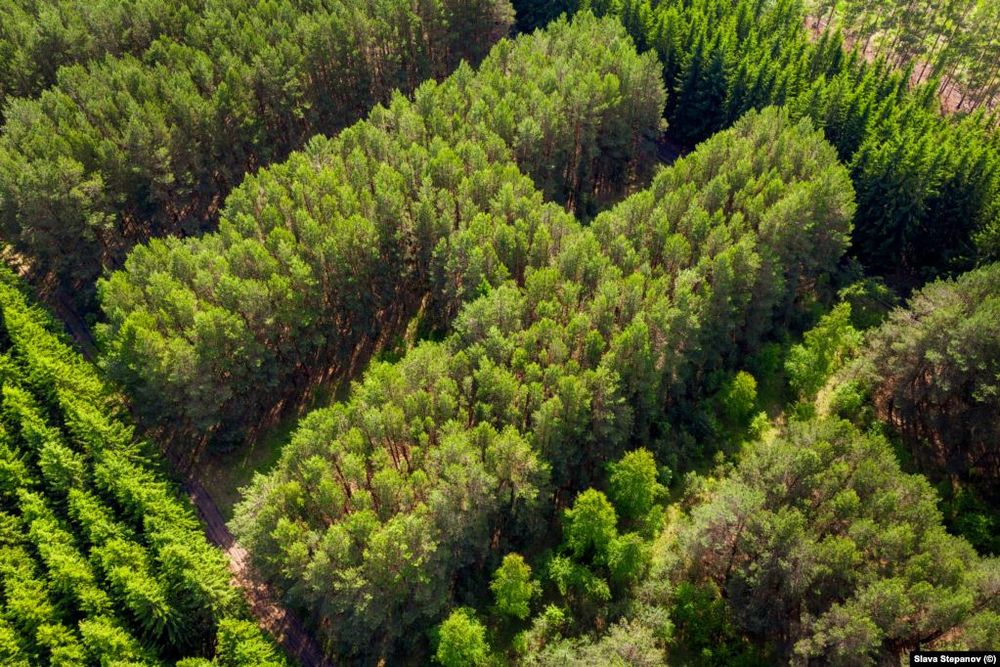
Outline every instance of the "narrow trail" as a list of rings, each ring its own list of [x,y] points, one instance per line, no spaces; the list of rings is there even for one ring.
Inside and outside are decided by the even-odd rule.
[[[281,604],[279,598],[251,565],[249,555],[236,541],[226,524],[220,511],[206,489],[194,479],[188,478],[184,483],[185,491],[195,505],[209,541],[220,547],[227,555],[235,584],[242,589],[260,626],[272,634],[289,656],[305,667],[332,667],[332,663],[325,658],[320,648],[298,618]]]

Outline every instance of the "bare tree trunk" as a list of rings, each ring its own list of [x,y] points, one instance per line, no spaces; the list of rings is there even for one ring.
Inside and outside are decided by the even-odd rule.
[[[897,5],[891,9],[888,20],[888,29],[884,32],[888,32],[899,23],[898,18],[897,18],[901,5]],[[880,44],[876,54],[876,58],[880,58],[886,55],[882,52],[885,51],[886,43]],[[895,40],[889,44],[889,50],[891,53]]]
[[[998,74],[1000,74],[1000,61],[994,64],[990,73],[986,78],[984,83],[977,92],[974,107],[982,106],[991,100],[995,95],[995,89],[1000,80],[998,80]]]
[[[918,81],[923,81],[927,69],[933,57],[933,55],[937,50],[940,43],[944,35],[943,31],[938,33],[937,37],[934,43],[923,62],[923,65],[918,76]]]

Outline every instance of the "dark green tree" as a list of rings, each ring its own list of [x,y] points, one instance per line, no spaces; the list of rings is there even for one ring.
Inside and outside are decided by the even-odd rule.
[[[902,473],[888,443],[881,437],[862,434],[845,421],[824,419],[790,424],[777,438],[767,438],[748,449],[732,474],[722,480],[694,507],[679,536],[679,557],[674,561],[673,580],[716,586],[735,626],[760,646],[772,650],[774,660],[807,660],[818,656],[835,664],[868,664],[897,659],[916,648],[977,645],[977,627],[995,616],[1000,600],[996,562],[980,559],[968,543],[945,533],[936,504],[938,498],[924,478]]]

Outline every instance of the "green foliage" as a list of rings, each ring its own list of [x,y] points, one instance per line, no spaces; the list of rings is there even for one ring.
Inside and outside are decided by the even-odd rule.
[[[280,656],[273,643],[267,640],[254,623],[244,620],[230,618],[220,621],[214,660],[212,664],[221,667],[238,667],[244,665],[252,665],[260,667],[280,667],[286,664]]]
[[[524,620],[530,615],[530,604],[533,598],[539,594],[540,588],[539,583],[531,578],[532,573],[531,568],[520,554],[513,553],[505,555],[501,565],[494,573],[490,584],[490,588],[494,596],[496,610],[501,614],[519,620]]]
[[[22,647],[22,643],[15,628],[6,620],[0,620],[0,657],[5,665],[12,667],[30,667],[27,654]]]
[[[646,571],[649,561],[649,551],[643,538],[635,533],[619,534],[617,517],[614,508],[603,493],[594,489],[587,489],[579,494],[563,515],[564,540],[561,549],[566,555],[553,556],[548,563],[549,576],[561,596],[575,609],[578,623],[584,628],[591,618],[605,616],[605,605],[612,600],[612,583],[617,590],[626,589],[637,581]]]
[[[316,133],[332,134],[364,116],[374,104],[388,102],[396,89],[410,92],[427,79],[442,79],[462,61],[478,62],[513,20],[507,0],[454,0],[413,4],[409,0],[351,4],[340,0],[283,0],[254,4],[232,0],[186,2],[49,0],[35,4],[42,24],[22,29],[22,19],[10,27],[31,58],[33,31],[65,33],[69,52],[61,57],[58,45],[50,52],[54,60],[82,63],[59,69],[54,85],[38,97],[14,99],[6,106],[4,136],[0,138],[0,228],[40,281],[56,278],[67,294],[92,307],[93,284],[104,268],[119,267],[129,248],[152,237],[185,236],[213,228],[221,201],[246,173],[285,157]],[[163,15],[157,32],[130,36],[127,20],[146,23],[149,13]],[[86,23],[108,22],[111,35],[87,35]],[[122,56],[87,61],[102,43]],[[31,76],[32,64],[11,61],[12,72]],[[38,77],[24,85],[14,82],[15,91],[38,92]],[[64,8],[68,26],[50,15]],[[46,76],[55,66],[37,62]],[[0,33],[0,64],[6,59]]]
[[[601,615],[605,606],[611,599],[612,593],[607,580],[593,572],[587,565],[579,563],[567,556],[554,556],[548,563],[548,576],[555,585],[560,597],[570,604],[576,619],[585,623],[594,617]]]
[[[845,302],[837,305],[828,313],[822,317],[815,327],[806,332],[802,343],[792,346],[785,361],[785,371],[791,386],[802,400],[807,401],[813,399],[831,376],[835,372],[856,355],[861,347],[862,335],[852,324],[852,310],[850,304]]]
[[[745,425],[754,414],[757,406],[757,381],[753,375],[745,371],[739,371],[724,385],[720,393],[720,407],[722,415],[730,424],[739,426]]]
[[[234,653],[223,665],[265,664],[257,658],[270,655],[271,664],[283,664],[258,628],[237,620],[243,611],[221,553],[207,543],[191,510],[147,459],[147,446],[134,438],[119,399],[95,371],[62,340],[49,317],[29,302],[12,272],[0,271],[0,341],[4,358],[3,398],[0,407],[0,459],[3,463],[0,491],[0,652],[6,664],[154,664],[188,655],[210,656],[218,635],[220,661],[232,623],[243,623],[242,641],[258,648]]]
[[[11,0],[0,5],[0,108],[4,107],[10,97],[33,97],[56,82],[58,68],[75,63],[83,63],[110,55],[144,52],[157,38],[182,38],[186,28],[201,16],[207,3],[203,0],[182,0],[171,2],[160,2],[156,0]]]
[[[973,489],[960,487],[956,490],[948,482],[936,485],[942,499],[940,503],[945,522],[951,531],[969,541],[980,553],[1000,555],[1000,512],[993,506],[987,505],[980,494]]]
[[[598,193],[621,193],[651,159],[649,137],[659,127],[663,93],[654,58],[638,56],[622,28],[584,15],[571,25],[563,22],[544,33],[498,44],[476,73],[464,65],[443,83],[421,85],[411,101],[400,95],[333,139],[317,138],[285,162],[250,176],[228,199],[218,232],[193,239],[171,238],[136,247],[121,270],[100,283],[100,297],[108,321],[103,330],[106,367],[127,389],[142,420],[170,431],[178,441],[237,443],[279,404],[296,405],[314,385],[403,332],[409,319],[422,309],[431,326],[447,326],[463,303],[508,279],[523,283],[529,267],[544,266],[557,253],[572,221],[558,206],[543,203],[539,189],[575,208],[586,208]]]
[[[875,327],[882,323],[893,309],[899,305],[899,297],[879,278],[865,278],[855,282],[840,290],[838,294],[840,300],[850,305],[851,319],[851,326],[860,331],[865,331]]]
[[[83,644],[91,662],[101,664],[119,662],[149,663],[155,660],[124,628],[120,627],[114,619],[109,617],[94,617],[80,621],[79,628]],[[248,665],[253,663],[248,663],[242,663]]]
[[[719,588],[721,601],[701,600],[698,605],[726,606],[719,629],[731,622],[737,633],[777,652],[777,661],[819,658],[841,664],[874,664],[880,660],[896,662],[914,648],[974,643],[974,635],[966,634],[985,615],[995,614],[998,595],[997,562],[980,559],[969,544],[944,532],[935,493],[923,478],[902,473],[889,445],[880,437],[861,434],[851,424],[833,419],[791,423],[780,437],[765,439],[748,449],[733,471],[694,507],[678,538],[679,555],[672,570],[675,581]],[[682,603],[691,596],[682,591]]]
[[[477,62],[510,21],[507,2],[312,2],[115,3],[15,2],[0,10],[0,98],[51,90],[9,105],[0,150],[0,227],[17,260],[42,284],[87,291],[101,267],[125,267],[102,282],[104,361],[143,421],[197,454],[206,441],[232,444],[407,330],[442,335],[366,372],[346,399],[305,418],[274,472],[255,478],[232,524],[263,573],[313,624],[330,654],[347,662],[424,661],[477,666],[493,661],[486,629],[462,603],[490,583],[499,614],[526,621],[540,589],[520,551],[544,566],[551,604],[514,643],[525,664],[661,664],[672,621],[678,629],[670,657],[681,663],[895,663],[916,646],[986,648],[1000,629],[998,567],[944,532],[935,497],[923,480],[903,475],[884,440],[832,419],[793,423],[692,489],[690,516],[661,534],[654,561],[648,539],[664,522],[662,471],[704,461],[718,438],[762,433],[783,371],[806,414],[822,392],[826,413],[867,421],[869,399],[943,489],[947,523],[981,549],[994,549],[998,429],[997,266],[928,287],[875,331],[867,358],[829,383],[896,301],[879,280],[857,282],[785,358],[773,340],[818,302],[847,245],[857,197],[856,255],[869,267],[903,283],[968,266],[997,253],[1000,139],[986,114],[942,118],[934,102],[939,81],[909,89],[908,61],[962,86],[975,106],[996,95],[996,12],[991,3],[956,0],[937,13],[929,2],[816,2],[816,12],[892,60],[867,63],[832,32],[809,38],[797,0],[517,1],[522,30],[577,11],[579,19],[495,48],[477,73],[458,60]],[[14,665],[176,661],[188,665],[280,664],[273,646],[240,615],[219,554],[200,539],[195,518],[146,459],[116,396],[28,308],[5,274],[0,359],[0,660]],[[698,147],[615,208],[596,213],[644,181],[664,109],[675,141]],[[221,200],[247,172],[254,173],[228,197],[217,234],[182,239],[211,227]],[[305,137],[348,127],[376,102],[384,104],[333,139]],[[440,624],[433,650],[418,630]]]
[[[608,546],[607,565],[611,581],[620,587],[624,587],[637,582],[647,569],[649,557],[646,541],[638,533],[626,533],[615,538]]]
[[[435,655],[436,662],[446,667],[482,667],[488,664],[490,650],[486,637],[486,629],[476,618],[474,612],[467,608],[460,608],[453,611],[440,627],[437,649]]]
[[[582,561],[593,561],[600,564],[607,564],[611,543],[617,536],[617,518],[614,508],[602,492],[592,489],[588,489],[577,496],[572,507],[566,510],[563,517],[564,535],[564,543],[572,553],[575,559]]]
[[[676,625],[676,650],[687,655],[689,663],[697,665],[734,664],[741,665],[766,664],[766,662],[740,634],[732,621],[731,612],[716,585],[710,581],[696,584],[688,581],[682,581],[677,585],[673,595],[671,615]]]
[[[614,506],[624,520],[635,521],[648,515],[659,498],[666,490],[658,481],[660,475],[654,458],[651,452],[645,449],[639,449],[628,452],[618,461],[609,464],[609,495]]]
[[[528,655],[523,663],[535,667],[589,667],[595,665],[607,665],[637,667],[659,667],[666,664],[664,655],[655,637],[646,626],[621,623],[613,626],[597,640],[587,637],[551,642],[541,649]]]

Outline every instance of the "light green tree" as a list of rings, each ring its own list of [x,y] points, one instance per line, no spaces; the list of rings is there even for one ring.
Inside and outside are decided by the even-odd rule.
[[[531,568],[520,554],[512,553],[505,556],[501,565],[494,573],[490,586],[494,596],[496,610],[504,615],[520,620],[524,620],[530,615],[530,603],[540,592],[540,584],[531,578],[532,572]]]
[[[486,639],[486,629],[477,619],[474,612],[467,608],[460,608],[453,611],[439,628],[438,646],[435,655],[435,660],[445,667],[482,667],[487,664],[490,657],[490,648]]]

